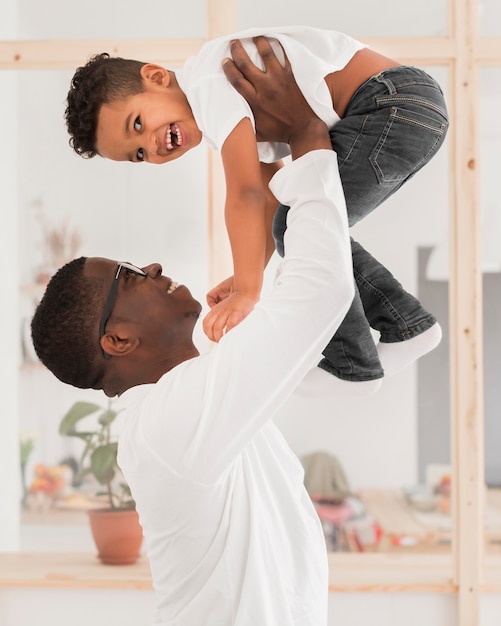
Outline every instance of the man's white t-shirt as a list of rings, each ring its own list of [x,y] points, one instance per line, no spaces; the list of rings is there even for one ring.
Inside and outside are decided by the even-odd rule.
[[[346,209],[334,151],[314,151],[287,165],[276,174],[271,184],[276,197],[291,206],[285,256],[271,292],[258,303],[253,312],[205,355],[185,362],[165,374],[158,382],[128,389],[119,400],[125,409],[120,415],[119,464],[136,500],[157,597],[155,626],[324,626],[327,621],[328,576],[325,541],[319,519],[305,489],[301,465],[271,420],[310,368],[314,367],[321,349],[340,324],[354,296]],[[305,414],[305,428],[311,427]]]
[[[231,57],[229,44],[232,39],[240,39],[253,62],[259,67],[263,67],[262,61],[252,40],[254,36],[263,35],[268,37],[276,54],[283,59],[283,54],[277,40],[282,45],[290,62],[295,79],[304,96],[317,115],[331,128],[340,119],[334,110],[330,93],[325,80],[325,76],[344,67],[358,50],[366,45],[343,33],[302,26],[253,28],[207,42],[196,56],[190,57],[180,71],[176,72],[177,79],[190,104],[196,121],[203,135],[204,141],[213,149],[220,151],[226,139],[241,119],[248,117],[254,125],[254,118],[248,103],[231,85],[226,78],[222,66],[223,57]],[[258,142],[259,159],[264,162],[274,162],[290,154],[289,146],[282,143]]]

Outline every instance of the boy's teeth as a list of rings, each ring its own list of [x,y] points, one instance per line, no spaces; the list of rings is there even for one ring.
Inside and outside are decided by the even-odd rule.
[[[178,283],[174,281],[173,280],[167,291],[168,294],[172,294],[177,288],[178,287]]]
[[[182,141],[182,137],[181,132],[178,126],[176,125],[175,124],[176,135],[177,145],[180,146]]]
[[[169,151],[173,149],[172,136],[172,128],[174,129],[175,135],[176,144],[179,146],[181,144],[182,138],[181,132],[177,124],[174,124],[168,128],[167,131],[167,150]]]

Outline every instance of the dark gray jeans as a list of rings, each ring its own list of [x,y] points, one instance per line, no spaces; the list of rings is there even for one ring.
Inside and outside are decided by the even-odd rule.
[[[425,72],[417,68],[402,66],[386,70],[369,79],[356,91],[348,105],[344,116],[330,131],[332,146],[338,156],[339,170],[345,195],[350,226],[354,225],[394,193],[432,158],[444,141],[448,127],[448,116],[443,94],[437,82]],[[323,351],[324,358],[318,365],[343,380],[364,381],[381,378],[384,374],[370,330],[370,326],[380,332],[380,341],[391,343],[412,338],[430,328],[437,320],[424,309],[417,299],[406,291],[393,275],[352,238],[352,253],[356,291],[353,303],[337,332]],[[284,250],[283,241],[288,207],[280,204],[274,217],[273,232],[278,253],[283,256]]]

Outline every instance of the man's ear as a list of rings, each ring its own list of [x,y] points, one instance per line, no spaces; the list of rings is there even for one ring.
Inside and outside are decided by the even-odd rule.
[[[127,337],[123,337],[123,338],[112,332],[107,332],[100,340],[101,348],[108,354],[115,357],[128,355],[134,351],[140,344],[139,338],[135,336]]]
[[[147,85],[151,84],[162,87],[167,87],[170,82],[170,74],[168,70],[159,65],[150,63],[142,66],[140,72],[143,82]]]

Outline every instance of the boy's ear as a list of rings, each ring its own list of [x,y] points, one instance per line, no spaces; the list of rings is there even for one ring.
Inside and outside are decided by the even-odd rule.
[[[142,66],[140,72],[141,76],[143,80],[146,84],[151,84],[156,85],[162,87],[167,87],[170,82],[170,74],[168,70],[156,64],[149,63]]]
[[[101,348],[108,354],[115,357],[128,355],[138,347],[140,342],[137,336],[121,337],[115,333],[111,332],[107,332],[100,340]]]

